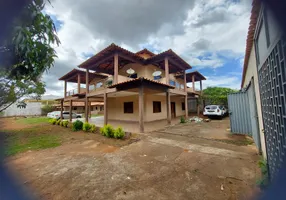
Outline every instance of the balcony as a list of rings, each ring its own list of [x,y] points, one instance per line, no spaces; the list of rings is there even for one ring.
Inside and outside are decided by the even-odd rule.
[[[66,97],[68,97],[79,93],[78,89],[76,88],[77,89],[73,89],[66,92]],[[80,93],[82,93],[86,92],[86,88],[80,88]]]

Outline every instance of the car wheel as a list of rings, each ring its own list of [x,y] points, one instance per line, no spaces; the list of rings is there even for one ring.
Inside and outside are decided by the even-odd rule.
[[[78,118],[82,118],[79,116],[75,117]]]

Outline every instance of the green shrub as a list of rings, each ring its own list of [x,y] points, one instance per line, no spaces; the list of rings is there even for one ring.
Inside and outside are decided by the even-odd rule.
[[[267,161],[263,159],[261,159],[260,161],[259,159],[258,165],[261,170],[261,178],[258,180],[257,180],[256,184],[260,186],[261,189],[266,189],[269,184],[269,178],[268,174]]]
[[[64,127],[68,127],[69,122],[67,120],[63,120],[62,123]]]
[[[60,125],[61,121],[61,119],[59,119],[56,121],[56,125]]]
[[[180,123],[186,123],[185,117],[181,116],[180,121]]]
[[[115,129],[114,134],[114,138],[122,139],[125,135],[125,133],[122,128],[123,127],[117,127],[119,128]]]
[[[82,130],[83,126],[83,122],[79,120],[76,120],[74,123],[73,121],[72,128],[73,131],[77,131]]]
[[[47,113],[52,112],[54,109],[52,105],[44,105],[41,109],[42,113],[41,111],[42,115],[47,115]]]
[[[55,125],[57,121],[57,120],[53,118],[49,120],[49,124],[50,123],[53,125]]]
[[[63,126],[63,119],[60,123],[60,126]]]
[[[113,127],[109,124],[105,125],[103,125],[105,126],[100,129],[101,134],[107,137],[111,137],[110,138],[114,137],[114,131]]]
[[[87,122],[83,123],[83,125],[82,130],[86,132],[90,131],[91,127],[91,126],[92,125]]]
[[[92,125],[91,123],[90,132],[95,133],[96,131],[96,127],[93,123]]]

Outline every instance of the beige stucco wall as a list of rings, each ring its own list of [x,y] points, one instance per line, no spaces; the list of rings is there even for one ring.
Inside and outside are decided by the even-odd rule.
[[[261,105],[260,94],[259,90],[258,77],[256,62],[255,53],[255,49],[253,45],[251,52],[248,64],[247,70],[245,75],[245,79],[243,85],[243,87],[246,87],[250,82],[252,77],[253,77],[255,90],[256,101],[257,105],[257,109],[259,125],[260,136],[262,152],[265,159],[266,157],[266,151],[264,135],[263,131],[263,123]]]
[[[108,112],[108,119],[110,120],[133,121],[134,121],[138,122],[139,118],[139,112],[138,95],[131,95],[133,96],[117,97],[113,98],[115,97],[108,98],[108,106],[107,104]],[[167,119],[166,104],[166,97],[167,96],[163,95],[145,94],[147,93],[144,94],[144,121],[147,122],[158,120]],[[185,112],[182,108],[182,103],[184,102],[184,98],[183,96],[181,97],[171,97],[171,102],[175,102],[176,108],[176,117],[182,116],[186,113]],[[124,102],[133,102],[133,113],[124,113]],[[153,101],[160,101],[161,103],[161,112],[159,113],[153,113]]]

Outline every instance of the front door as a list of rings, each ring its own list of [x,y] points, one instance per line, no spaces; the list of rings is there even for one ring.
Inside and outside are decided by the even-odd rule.
[[[171,102],[171,117],[174,118],[176,117],[176,107],[175,102]]]

